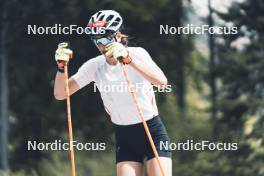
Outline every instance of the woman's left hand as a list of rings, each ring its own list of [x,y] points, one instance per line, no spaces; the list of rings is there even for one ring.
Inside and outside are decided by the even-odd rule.
[[[131,63],[132,60],[130,56],[129,57],[129,53],[125,46],[118,42],[114,42],[106,46],[106,56],[110,56],[112,55],[114,59],[119,60],[117,61],[124,63],[122,64],[127,64]]]

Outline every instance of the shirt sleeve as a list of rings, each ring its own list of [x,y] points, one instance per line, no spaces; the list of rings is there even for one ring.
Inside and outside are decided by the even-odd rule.
[[[143,62],[147,64],[149,66],[147,67],[154,68],[156,69],[158,67],[156,63],[155,63],[150,55],[145,49],[141,47],[137,47],[137,52],[136,52],[133,54],[131,54],[132,59],[134,58]]]
[[[86,62],[79,68],[78,72],[74,74],[71,78],[75,80],[79,86],[81,88],[82,88],[91,82],[94,81],[94,76],[97,68],[96,61],[95,59],[91,59]]]

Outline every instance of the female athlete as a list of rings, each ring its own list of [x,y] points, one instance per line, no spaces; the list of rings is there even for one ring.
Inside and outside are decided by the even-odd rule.
[[[149,176],[162,176],[159,168],[136,107],[129,90],[125,88],[121,89],[113,89],[119,85],[127,86],[126,80],[119,62],[123,63],[136,93],[138,100],[151,134],[158,153],[160,161],[166,176],[172,176],[172,168],[171,151],[161,147],[161,142],[165,143],[170,141],[168,135],[159,115],[156,103],[153,89],[153,85],[164,87],[167,83],[167,79],[161,69],[155,63],[149,54],[144,48],[138,47],[128,47],[127,36],[121,32],[123,20],[118,12],[111,10],[101,10],[93,15],[89,21],[88,26],[91,31],[95,33],[91,35],[91,39],[101,53],[102,54],[87,61],[79,68],[78,72],[69,79],[69,86],[70,94],[74,93],[93,81],[99,89],[106,110],[115,126],[116,148],[116,154],[117,176],[144,176],[143,162],[146,162],[146,171]],[[64,69],[64,65],[68,63],[72,51],[65,47],[59,47],[56,51],[55,58],[58,65],[58,71],[55,78],[54,93],[55,99],[62,100],[66,99],[65,90],[65,82],[63,73]],[[104,86],[110,86],[111,89],[104,89]]]

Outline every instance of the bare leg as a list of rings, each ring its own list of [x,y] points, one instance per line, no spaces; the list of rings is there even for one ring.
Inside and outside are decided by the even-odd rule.
[[[123,162],[121,162],[117,163],[117,176],[143,176],[143,164],[139,162],[125,161]]]
[[[156,160],[156,158],[152,158],[151,160],[147,161],[147,170],[148,176],[162,176],[161,171],[160,173],[160,169]],[[164,170],[165,174],[165,176],[172,176],[172,162],[171,158],[165,157],[159,157],[161,162],[161,164]]]

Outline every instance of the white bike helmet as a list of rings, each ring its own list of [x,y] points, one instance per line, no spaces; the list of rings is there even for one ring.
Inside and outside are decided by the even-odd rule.
[[[120,27],[122,26],[123,20],[119,13],[113,10],[101,10],[99,11],[93,15],[92,16],[89,21],[88,26],[95,28],[102,27],[107,31],[116,33],[115,32],[119,31]],[[102,24],[100,25],[92,25],[94,24]],[[99,30],[101,29],[96,29]]]

